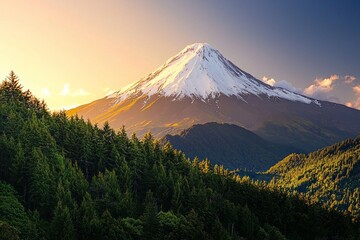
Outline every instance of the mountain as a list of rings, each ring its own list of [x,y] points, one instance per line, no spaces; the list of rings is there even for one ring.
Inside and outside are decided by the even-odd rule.
[[[359,204],[360,194],[360,136],[354,139],[348,139],[311,153],[307,154],[292,154],[288,156],[274,166],[269,169],[266,173],[275,175],[272,181],[274,185],[290,191],[295,191],[303,193],[306,197],[314,202],[320,202],[326,207],[346,212],[356,218],[360,219],[360,208]]]
[[[178,54],[170,59],[163,65],[145,78],[133,84],[132,83],[109,97],[115,97],[119,102],[132,96],[136,96],[141,95],[150,97],[154,95],[160,95],[166,97],[171,97],[175,100],[180,100],[185,98],[198,99],[205,101],[210,98],[213,99],[220,95],[231,96],[236,96],[243,100],[242,95],[252,94],[257,96],[262,95],[269,97],[277,97],[285,99],[307,103],[314,103],[318,104],[316,101],[286,90],[281,88],[275,88],[268,85],[250,75],[237,67],[223,56],[219,51],[213,48],[208,43],[196,43],[186,47]]]
[[[150,130],[157,137],[162,137],[168,134],[178,134],[196,124],[201,124],[212,122],[233,124],[251,131],[270,142],[281,144],[285,143],[304,152],[312,151],[360,133],[360,111],[338,104],[312,99],[282,88],[269,86],[236,66],[228,60],[217,50],[205,43],[197,43],[188,46],[157,69],[141,80],[103,98],[67,111],[69,117],[77,114],[96,123],[102,124],[108,121],[113,128],[118,129],[125,125],[128,132],[136,132],[140,137]]]
[[[275,164],[280,160],[289,154],[297,150],[290,147],[272,143],[265,140],[252,132],[233,124],[205,123],[207,124],[197,124],[177,135],[167,135],[165,138],[177,149],[181,149],[188,157],[192,158],[197,157],[201,159],[208,158],[214,164],[224,165],[227,168],[234,169],[240,166],[247,170],[264,171]]]

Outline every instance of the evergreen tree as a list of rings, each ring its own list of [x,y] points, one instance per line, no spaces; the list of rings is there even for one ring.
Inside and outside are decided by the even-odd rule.
[[[28,95],[28,94],[22,91],[22,86],[20,85],[18,76],[12,71],[11,71],[4,81],[2,83],[0,86],[1,91],[0,94],[2,100],[7,102],[14,101],[18,101],[22,102],[24,100],[28,100],[24,97]]]
[[[69,240],[76,239],[76,235],[74,226],[72,218],[69,209],[60,202],[59,201],[54,211],[54,215],[51,223],[51,227],[52,231],[48,233],[50,239],[59,240]]]
[[[97,229],[99,222],[98,218],[91,195],[88,193],[86,193],[80,206],[77,213],[77,218],[76,222],[77,226],[77,231],[78,231],[77,235],[79,239],[85,239],[83,240],[93,239],[98,233],[99,229]]]
[[[17,199],[15,190],[9,185],[5,183],[0,181],[0,231],[3,231],[4,236],[13,236],[15,240],[17,236],[28,240],[28,233],[30,226],[29,227],[30,221],[28,216],[26,213],[24,208],[21,203]]]
[[[7,223],[0,220],[0,232],[1,240],[20,240],[20,238],[18,234],[18,231],[13,227]]]
[[[33,162],[30,170],[29,201],[31,205],[38,209],[43,216],[50,217],[52,207],[55,206],[55,200],[54,196],[56,184],[47,159],[39,148],[34,148],[31,154],[31,161]]]
[[[144,238],[149,240],[152,239],[158,239],[159,229],[159,221],[157,215],[157,208],[153,194],[150,190],[146,193],[145,204],[145,209],[143,217],[144,234]]]

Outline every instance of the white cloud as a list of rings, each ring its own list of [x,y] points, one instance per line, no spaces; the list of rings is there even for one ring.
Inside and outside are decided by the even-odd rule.
[[[74,96],[86,96],[90,95],[90,93],[81,88],[75,91],[70,95]]]
[[[347,75],[343,78],[345,79],[345,83],[348,83],[349,84],[355,81],[356,80],[358,79],[354,76],[350,75]]]
[[[276,87],[280,87],[296,93],[302,94],[316,99],[334,102],[344,104],[349,107],[356,108],[360,110],[360,84],[354,86],[353,82],[357,80],[356,76],[348,75],[341,77],[338,75],[334,74],[330,76],[325,78],[318,78],[313,81],[313,83],[304,89],[300,89],[293,86],[290,82],[283,80],[277,81],[276,79],[272,78],[266,76],[262,77],[262,81],[272,86]],[[344,91],[350,91],[352,90],[355,95],[352,101],[345,102],[338,98],[337,95],[342,96],[344,93]],[[334,83],[339,82],[336,84]]]
[[[73,105],[69,105],[57,107],[56,107],[52,110],[58,111],[67,110],[78,107],[79,106],[80,106],[79,104],[75,104]]]
[[[49,89],[44,87],[45,88],[41,88],[41,94],[44,96],[48,96],[46,97],[51,96],[52,93],[51,92]]]
[[[115,92],[117,90],[114,90],[109,88],[105,88],[104,87],[103,92],[105,92],[106,97],[107,96]]]
[[[74,97],[83,96],[87,96],[91,94],[91,93],[81,88],[77,89],[78,90],[71,91],[70,86],[70,85],[66,83],[67,84],[64,84],[63,88],[60,93],[61,96],[69,96]]]
[[[274,78],[269,78],[265,76],[263,76],[262,79],[263,82],[271,86],[275,86],[273,85],[277,82],[276,81]]]
[[[329,94],[333,91],[334,87],[334,82],[335,82],[340,79],[338,75],[331,75],[330,77],[326,78],[319,78],[315,79],[314,83],[304,89],[303,93],[308,96],[311,97],[321,100],[332,100],[335,98]]]
[[[293,86],[290,82],[283,80],[278,81],[273,78],[268,78],[270,77],[263,76],[262,79],[263,82],[271,86],[283,88],[296,93],[301,93],[302,91],[302,90],[297,88]]]
[[[61,90],[60,95],[65,96],[67,96],[68,95],[70,90],[68,89],[70,89],[69,84],[64,84],[62,91]]]
[[[276,87],[280,87],[296,93],[302,93],[302,90],[297,88],[296,87],[292,85],[293,84],[289,82],[284,80],[279,80],[281,81],[277,81],[274,85]]]

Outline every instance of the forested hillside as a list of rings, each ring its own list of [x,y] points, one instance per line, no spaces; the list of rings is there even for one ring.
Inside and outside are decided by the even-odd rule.
[[[189,157],[209,158],[211,162],[223,165],[227,168],[232,169],[242,168],[253,171],[264,171],[268,169],[280,160],[289,154],[298,151],[294,147],[277,144],[267,141],[250,131],[236,125],[223,123],[223,124],[213,122],[211,123],[199,124],[195,125],[178,135],[167,135],[166,138],[175,148],[180,149]]]
[[[209,161],[191,160],[168,144],[162,146],[148,133],[142,140],[133,135],[129,138],[124,130],[116,132],[107,125],[97,126],[76,117],[68,118],[63,112],[51,113],[46,109],[46,105],[33,97],[29,91],[23,91],[16,75],[12,72],[0,87],[0,239],[359,239],[358,226],[348,218],[334,211],[327,211],[316,205],[310,206],[296,196],[288,196],[284,193],[269,189],[264,185],[255,185],[217,165],[212,167]]]
[[[309,154],[294,154],[290,155],[271,168],[267,173],[276,175],[271,184],[275,184],[277,187],[281,187],[288,190],[295,190],[302,193],[305,197],[309,199],[313,202],[321,202],[325,207],[338,210],[348,214],[359,221],[360,217],[360,193],[359,189],[360,185],[360,137],[353,139],[349,139]]]

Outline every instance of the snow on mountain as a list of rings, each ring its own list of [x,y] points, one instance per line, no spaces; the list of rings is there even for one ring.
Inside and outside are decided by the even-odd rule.
[[[146,77],[135,83],[131,84],[108,96],[108,98],[116,98],[116,102],[120,102],[129,97],[143,95],[151,96],[157,94],[168,97],[172,97],[175,99],[181,99],[185,97],[196,98],[204,100],[208,98],[214,98],[219,95],[236,96],[241,99],[243,95],[250,94],[259,96],[264,95],[268,97],[275,97],[309,104],[314,103],[320,105],[318,101],[306,97],[282,88],[274,87],[266,84],[240,69],[227,59],[217,50],[213,48],[207,43],[197,43],[187,46],[179,53],[175,56],[171,58],[160,67]]]

